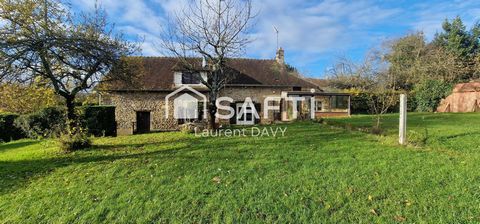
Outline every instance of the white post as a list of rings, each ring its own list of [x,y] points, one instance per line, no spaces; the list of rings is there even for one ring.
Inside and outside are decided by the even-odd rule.
[[[401,94],[400,97],[400,114],[399,133],[399,142],[401,145],[405,145],[407,140],[406,132],[407,126],[407,97],[405,94]]]

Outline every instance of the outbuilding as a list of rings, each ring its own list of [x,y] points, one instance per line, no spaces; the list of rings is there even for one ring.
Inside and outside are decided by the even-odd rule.
[[[453,90],[452,94],[442,100],[438,108],[437,107],[437,112],[480,112],[480,81],[475,81],[477,82],[473,82],[457,84]]]

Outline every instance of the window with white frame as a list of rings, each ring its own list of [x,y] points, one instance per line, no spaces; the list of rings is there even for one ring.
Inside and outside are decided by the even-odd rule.
[[[316,112],[322,112],[323,110],[323,102],[321,101],[316,101],[315,104],[316,102],[316,106],[315,109],[316,107]]]
[[[201,78],[202,78],[200,73],[198,72],[183,72],[181,77],[182,79],[182,84],[201,84]]]

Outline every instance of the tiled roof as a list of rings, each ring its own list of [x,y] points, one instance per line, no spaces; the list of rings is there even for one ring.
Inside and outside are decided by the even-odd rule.
[[[328,80],[324,79],[314,78],[307,78],[307,80],[315,84],[320,87],[328,87],[329,85],[329,84]]]
[[[480,82],[468,82],[470,83],[465,83],[457,84],[454,89],[453,92],[459,93],[466,92],[480,92]]]
[[[229,59],[227,65],[235,76],[227,85],[234,86],[281,86],[292,87],[319,88],[315,84],[302,78],[298,72],[292,71],[288,71],[286,67],[279,64],[274,60],[240,59]],[[170,90],[174,88],[174,72],[182,69],[180,59],[169,57],[142,57],[141,60],[143,63],[143,74],[140,79],[142,90]],[[192,58],[190,64],[201,67],[202,60],[197,58]],[[114,90],[122,90],[122,85],[115,85],[119,87]]]

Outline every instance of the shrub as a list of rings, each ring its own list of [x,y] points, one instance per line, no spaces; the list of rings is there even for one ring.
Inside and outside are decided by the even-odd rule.
[[[34,113],[26,115],[22,115],[15,120],[15,126],[19,128],[24,132],[27,137],[35,139],[42,138],[58,137],[65,129],[65,125],[66,121],[65,112],[62,108],[53,107],[51,108],[46,108]]]
[[[408,93],[407,98],[408,96],[407,103],[407,109],[409,112],[413,112],[416,111],[417,107],[417,102],[416,95],[415,91],[412,91]]]
[[[407,135],[409,137],[407,138],[409,143],[416,146],[424,146],[426,145],[429,138],[428,131],[426,128],[422,131],[409,131]]]
[[[83,112],[81,116],[83,126],[87,129],[89,134],[96,136],[116,136],[115,107],[111,106],[84,106],[82,109]]]
[[[76,127],[72,128],[68,128],[68,130],[58,138],[58,144],[60,149],[66,152],[70,152],[87,148],[91,146],[91,141],[86,130],[84,128],[80,127]]]
[[[452,84],[447,83],[437,80],[427,80],[415,86],[416,99],[417,107],[417,111],[422,112],[432,112],[436,110],[439,104],[442,99],[449,95],[452,89]]]
[[[362,92],[358,92],[353,94],[352,93],[351,102],[351,113],[354,114],[371,114],[372,112],[370,108],[369,99],[369,94],[373,94],[372,93]],[[407,109],[409,110],[407,111],[414,111],[416,108],[416,101],[414,95],[414,93],[409,93]],[[388,113],[398,113],[399,111],[400,97],[398,97],[397,102],[396,102],[394,106],[390,107],[387,112]],[[398,96],[402,93],[398,92]],[[374,98],[377,96],[373,96]]]
[[[324,118],[320,117],[321,118],[316,118],[315,117],[314,122],[322,124],[326,124],[326,120]]]
[[[351,96],[351,113],[354,114],[369,114],[370,112],[367,94],[363,93],[359,93]]]
[[[371,134],[378,135],[382,135],[384,134],[384,130],[380,127],[377,127],[375,126],[371,128],[371,131],[370,129]]]
[[[13,140],[17,140],[26,137],[20,128],[16,127],[14,122],[18,117],[20,115],[15,114],[5,113],[4,114],[0,114],[0,142],[7,142]]]

